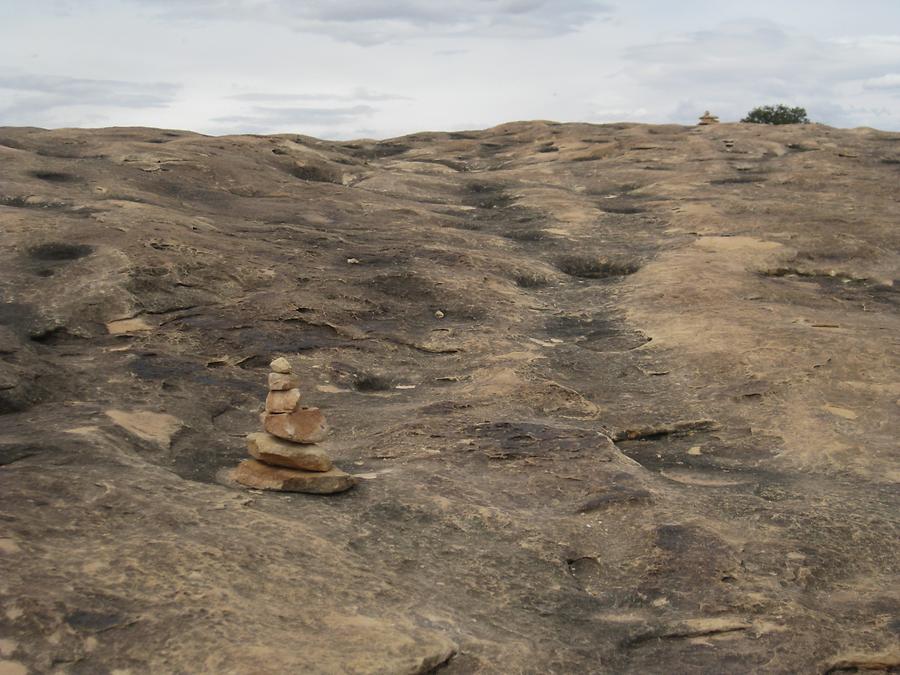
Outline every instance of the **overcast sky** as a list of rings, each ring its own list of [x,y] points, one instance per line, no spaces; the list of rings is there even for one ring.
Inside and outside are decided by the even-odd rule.
[[[867,126],[900,131],[900,0],[302,0],[0,0],[0,124],[49,127],[135,125],[187,129],[211,134],[297,132],[326,138],[389,137],[416,131],[482,128],[511,120],[538,119],[599,122],[622,121],[692,123],[707,108],[726,121],[736,121],[755,105],[782,102],[806,107],[812,120],[843,127]]]

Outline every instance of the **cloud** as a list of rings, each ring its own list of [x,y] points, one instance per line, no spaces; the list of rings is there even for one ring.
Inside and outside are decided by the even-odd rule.
[[[369,102],[400,101],[409,101],[413,98],[403,96],[373,91],[361,87],[355,89],[348,93],[329,93],[325,92],[296,94],[278,93],[267,93],[253,92],[234,95],[227,97],[233,100],[261,103],[266,102],[320,101]]]
[[[160,108],[165,107],[173,101],[179,89],[178,85],[164,82],[146,83],[126,81],[63,77],[63,76],[0,73],[0,100],[6,100],[0,106],[0,122],[8,124],[31,124],[53,122],[58,111],[69,108],[80,108],[84,119],[98,120],[102,111],[117,108],[135,109]]]
[[[876,66],[851,54],[857,46],[822,41],[806,36],[789,34],[773,23],[760,20],[725,23],[715,30],[702,31],[679,36],[656,44],[633,47],[626,51],[626,57],[635,64],[635,74],[654,80],[665,79],[680,84],[701,84],[705,82],[753,84],[763,82],[769,89],[783,84],[784,89],[816,89],[822,82],[808,78],[812,75],[829,75],[828,79],[852,79],[871,72]]]
[[[780,102],[807,107],[813,119],[834,124],[853,124],[873,116],[888,120],[898,117],[878,101],[854,101],[854,106],[834,105],[835,101],[846,101],[858,91],[891,88],[896,80],[882,74],[900,61],[900,40],[893,36],[863,37],[852,39],[826,40],[789,32],[772,22],[763,20],[745,20],[724,23],[713,29],[670,36],[656,43],[629,47],[624,52],[626,65],[621,75],[639,103],[664,114],[670,121],[691,122],[707,108],[727,119],[737,120],[754,106]]]
[[[221,132],[232,133],[271,133],[281,131],[298,132],[311,127],[335,135],[345,135],[344,128],[349,125],[358,126],[362,120],[376,113],[378,109],[367,105],[356,105],[339,107],[281,107],[253,106],[248,112],[222,116],[213,118],[212,122],[219,126]]]
[[[881,76],[868,79],[862,82],[863,89],[879,91],[877,90],[895,91],[900,92],[900,73],[889,73]]]
[[[431,0],[309,0],[302,2],[291,0],[142,0],[141,6],[153,5],[166,17],[209,20],[264,21],[290,26],[299,31],[326,34],[338,40],[367,46],[426,37],[430,39],[438,37],[482,36],[496,38],[537,38],[555,36],[575,31],[591,22],[607,16],[612,10],[607,3],[594,0],[449,0],[442,2]]]
[[[44,75],[0,75],[0,88],[16,92],[54,97],[59,101],[82,105],[99,104],[117,107],[139,108],[165,106],[173,99],[179,87],[170,83],[142,83],[113,80],[86,79]]]

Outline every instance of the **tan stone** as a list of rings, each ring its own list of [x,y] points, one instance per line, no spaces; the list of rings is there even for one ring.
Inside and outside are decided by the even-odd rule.
[[[230,474],[231,479],[245,486],[258,489],[319,494],[330,494],[344,491],[353,487],[357,481],[353,476],[337,469],[332,469],[325,472],[314,472],[270,466],[256,460],[250,459],[242,461]]]
[[[329,428],[324,416],[318,408],[312,407],[300,407],[289,413],[263,413],[261,417],[265,431],[280,438],[298,443],[313,443],[323,440],[327,435]]]
[[[291,365],[287,359],[283,357],[279,357],[270,362],[270,368],[273,372],[281,374],[289,374],[293,371]]]
[[[310,471],[324,472],[330,470],[333,466],[331,460],[325,451],[319,447],[308,445],[300,445],[283,440],[265,433],[258,432],[247,435],[247,444],[250,455],[256,459],[267,464]]]
[[[291,389],[284,391],[270,391],[267,396],[265,404],[266,411],[272,413],[286,413],[294,411],[296,409],[301,398],[301,394],[299,389]]]
[[[299,379],[296,375],[273,372],[268,374],[268,387],[270,391],[283,391],[299,387]]]
[[[163,448],[170,448],[174,436],[183,426],[183,421],[171,415],[148,411],[129,411],[114,409],[104,411],[106,415],[116,424],[139,438],[153,443]]]
[[[138,317],[135,318],[114,320],[106,323],[106,327],[110,335],[123,335],[136,332],[148,331],[153,329],[153,326],[147,322],[144,318]]]

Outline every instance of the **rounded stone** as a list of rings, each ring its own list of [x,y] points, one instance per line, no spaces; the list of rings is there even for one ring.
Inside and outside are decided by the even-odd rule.
[[[297,443],[315,443],[321,441],[327,436],[329,428],[324,416],[318,408],[310,407],[300,407],[290,413],[270,413],[264,412],[261,417],[264,430],[273,436]]]
[[[273,372],[281,374],[290,374],[292,371],[292,367],[289,361],[283,357],[279,357],[270,362],[270,368]]]

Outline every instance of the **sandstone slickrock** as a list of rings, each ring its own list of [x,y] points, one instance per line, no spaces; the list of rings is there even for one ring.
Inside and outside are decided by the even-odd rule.
[[[896,621],[900,614],[897,479],[900,232],[897,222],[900,134],[816,125],[600,125],[527,122],[480,130],[423,133],[384,141],[324,141],[297,134],[216,137],[164,129],[0,128],[0,653],[33,673],[309,673],[503,675],[510,673],[820,673],[898,667]],[[368,479],[335,497],[252,491],[227,477],[247,455],[245,435],[262,431],[258,418],[273,356],[284,356],[300,376],[304,404],[319,406],[335,430],[326,445],[336,467]],[[108,331],[125,317],[143,317],[153,330]]]
[[[254,433],[247,436],[248,449],[251,456],[260,461],[267,464],[310,471],[329,471],[332,467],[332,461],[322,448],[311,445],[302,445],[288,442],[264,433]]]
[[[327,437],[329,428],[324,416],[318,408],[312,407],[299,407],[288,413],[262,413],[262,420],[265,431],[277,437],[297,443],[315,443],[323,440]]]
[[[234,480],[246,486],[258,489],[319,494],[331,494],[345,491],[355,486],[356,478],[338,469],[333,468],[327,471],[303,471],[272,466],[256,460],[251,459],[242,461],[232,474]]]
[[[265,406],[265,411],[271,413],[285,413],[290,412],[296,409],[301,399],[301,393],[299,389],[290,389],[281,391],[270,391],[266,397]]]

